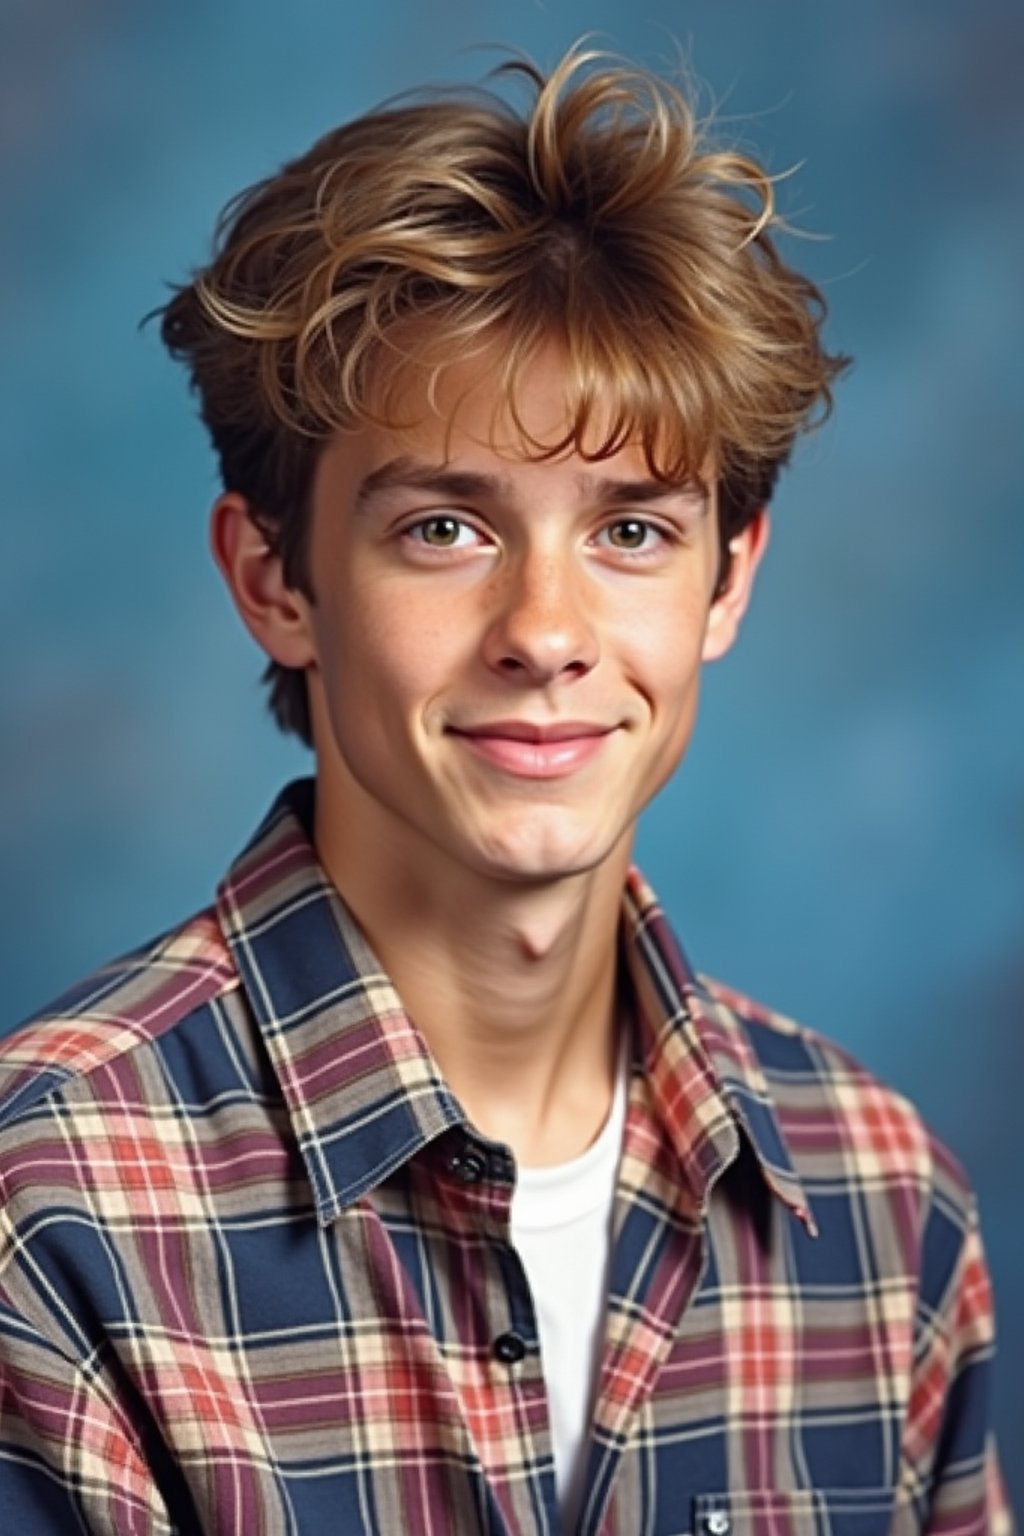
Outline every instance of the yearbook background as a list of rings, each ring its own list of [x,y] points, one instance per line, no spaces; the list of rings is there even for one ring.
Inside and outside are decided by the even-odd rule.
[[[1024,12],[1016,0],[863,0],[856,5],[728,0],[290,1],[0,0],[0,454],[4,542],[0,571],[2,782],[0,798],[0,937],[6,1029],[81,973],[199,907],[283,780],[309,764],[263,717],[258,655],[234,617],[205,551],[205,515],[217,481],[183,378],[139,319],[203,256],[223,201],[341,120],[417,83],[480,76],[496,57],[480,45],[515,44],[548,66],[582,32],[655,68],[669,69],[683,45],[729,140],[758,149],[776,173],[800,166],[779,192],[790,220],[828,239],[786,247],[826,288],[832,345],[857,355],[831,425],[801,448],[775,500],[775,538],[739,649],[708,673],[697,739],[680,777],[647,814],[638,851],[697,964],[835,1037],[913,1098],[966,1164],[980,1194],[1003,1332],[996,1401],[1004,1459],[1018,1508],[1024,1503],[1024,1433],[1016,1383],[1024,1366],[1024,1155],[1017,1137],[1024,1075],[1024,652],[1021,362],[1024,342]]]

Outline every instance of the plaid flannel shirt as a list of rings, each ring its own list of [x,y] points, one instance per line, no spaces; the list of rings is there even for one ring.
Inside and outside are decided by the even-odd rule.
[[[81,1531],[135,1536],[382,1532],[387,1536],[534,1536],[558,1530],[552,1450],[534,1306],[508,1231],[514,1160],[469,1125],[397,995],[317,863],[308,836],[311,787],[292,786],[224,881],[216,905],[153,946],[99,973],[0,1046],[0,1530],[32,1536]],[[831,1044],[693,975],[650,892],[635,875],[624,894],[622,942],[639,1007],[616,1205],[606,1331],[579,1531],[587,1536],[873,1536],[873,1532],[1004,1533],[1011,1530],[987,1425],[986,1393],[993,1342],[990,1293],[971,1196],[956,1165],[906,1105]]]

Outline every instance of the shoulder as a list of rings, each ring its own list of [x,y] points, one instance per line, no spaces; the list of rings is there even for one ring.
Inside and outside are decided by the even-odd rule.
[[[858,1191],[905,1200],[924,1219],[927,1213],[945,1212],[954,1227],[962,1232],[974,1219],[974,1196],[961,1163],[928,1124],[911,1099],[883,1082],[850,1051],[824,1034],[764,1005],[713,978],[700,978],[715,1008],[741,1040],[749,1075],[762,1086],[794,1162],[809,1190],[817,1189],[819,1203],[831,1191]]]
[[[74,1083],[109,1071],[119,1060],[167,1036],[188,1017],[239,985],[237,973],[212,909],[200,913],[155,940],[91,974],[0,1041],[0,1134],[7,1133],[55,1095],[67,1092]]]

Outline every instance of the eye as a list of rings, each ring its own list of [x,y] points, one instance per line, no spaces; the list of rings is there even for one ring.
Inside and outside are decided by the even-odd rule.
[[[665,543],[666,535],[658,526],[644,518],[624,517],[607,524],[600,532],[597,539],[616,551],[627,554],[642,554],[653,553]]]
[[[472,525],[453,515],[445,513],[437,513],[409,525],[404,531],[406,536],[417,544],[436,550],[468,548],[483,542],[480,534]]]

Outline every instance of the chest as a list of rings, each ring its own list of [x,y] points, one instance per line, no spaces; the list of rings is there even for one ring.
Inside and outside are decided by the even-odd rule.
[[[481,1176],[464,1179],[449,1148],[443,1170],[406,1168],[326,1226],[309,1211],[273,1222],[241,1209],[211,1229],[185,1228],[132,1255],[136,1317],[103,1319],[116,1378],[132,1392],[185,1475],[198,1532],[244,1532],[255,1508],[266,1531],[384,1531],[416,1536],[537,1536],[559,1532],[549,1395],[536,1301],[509,1226],[509,1173],[482,1154]],[[578,1528],[580,1536],[741,1536],[745,1532],[866,1536],[889,1529],[913,1346],[913,1283],[899,1237],[884,1208],[845,1198],[815,1202],[823,1233],[814,1241],[741,1156],[720,1178],[706,1201],[677,1197],[656,1168],[641,1187],[619,1191]]]

